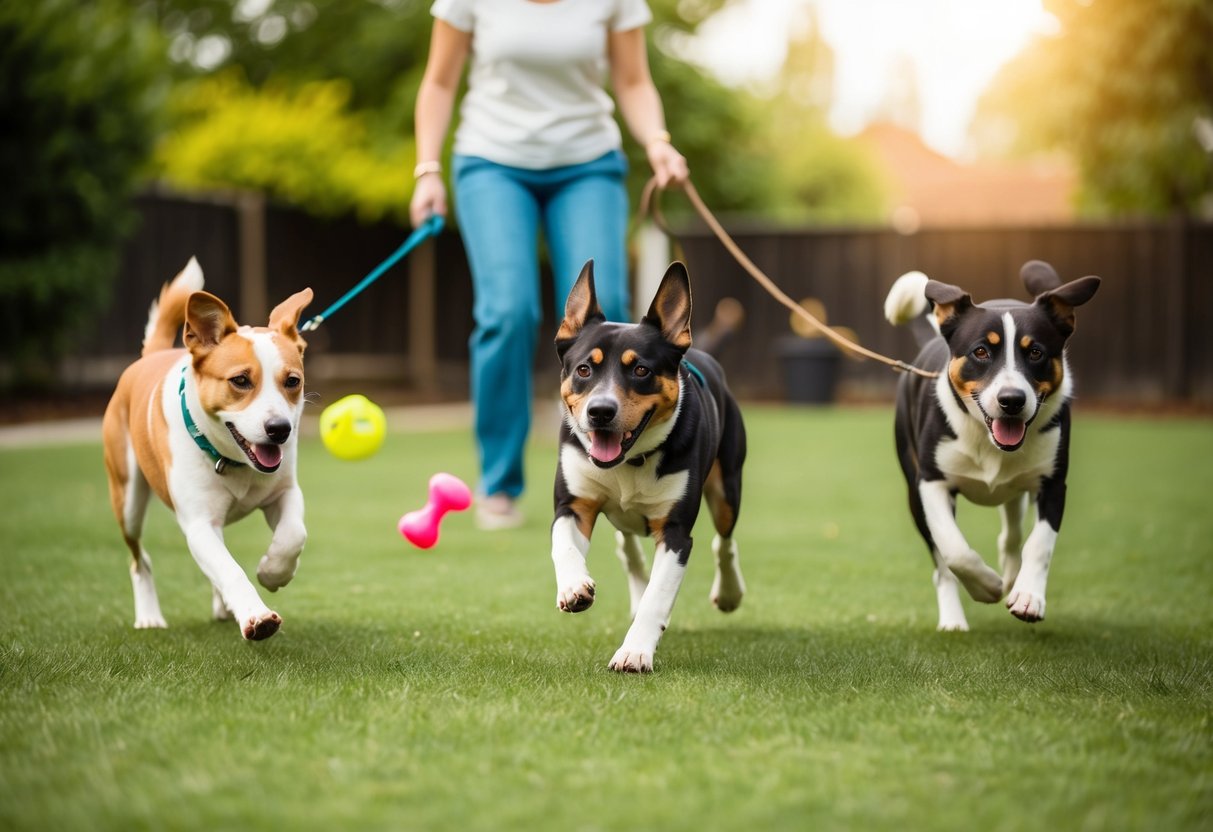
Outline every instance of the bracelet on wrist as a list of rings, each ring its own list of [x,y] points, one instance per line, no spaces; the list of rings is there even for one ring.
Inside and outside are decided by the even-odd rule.
[[[439,174],[443,171],[441,161],[433,160],[418,163],[414,169],[414,180],[418,179],[428,174]]]
[[[650,148],[654,143],[660,142],[670,144],[672,140],[671,134],[665,130],[660,130],[651,136],[645,144],[646,149]]]

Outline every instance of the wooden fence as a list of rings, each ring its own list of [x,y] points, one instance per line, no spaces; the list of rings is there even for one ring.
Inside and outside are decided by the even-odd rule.
[[[1143,222],[1030,228],[930,229],[906,236],[886,229],[735,230],[734,236],[747,254],[794,298],[814,297],[826,304],[830,323],[851,327],[867,347],[908,360],[916,352],[908,332],[890,327],[880,314],[884,296],[895,277],[912,268],[968,289],[976,300],[1025,296],[1017,271],[1027,259],[1047,259],[1066,280],[1093,273],[1105,279],[1098,296],[1080,310],[1070,358],[1083,398],[1122,403],[1213,402],[1213,224]],[[322,221],[248,197],[198,199],[151,193],[138,200],[143,223],[129,243],[112,299],[65,368],[65,378],[78,387],[108,387],[138,350],[149,301],[190,256],[197,256],[206,274],[208,288],[228,301],[241,322],[260,322],[278,300],[306,285],[316,292],[312,315],[331,303],[398,246],[408,231],[390,223],[362,224],[350,218]],[[423,396],[464,396],[472,295],[466,262],[457,233],[447,232],[419,249],[309,337],[309,386],[340,381],[391,384]],[[739,396],[750,399],[779,399],[785,392],[783,353],[790,335],[789,315],[740,269],[706,229],[681,228],[675,252],[690,267],[695,301],[695,329],[702,332],[720,298],[735,297],[746,310],[741,328],[719,347],[719,356]],[[879,364],[842,361],[839,392],[847,398],[883,398],[891,395],[896,375]],[[550,280],[544,280],[545,319],[538,338],[536,366],[555,390],[556,362],[550,344],[555,328]]]

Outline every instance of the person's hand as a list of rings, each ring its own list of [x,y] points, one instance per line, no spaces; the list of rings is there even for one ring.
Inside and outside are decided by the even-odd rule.
[[[680,186],[689,179],[689,168],[686,160],[668,140],[656,139],[647,144],[646,151],[650,165],[660,188],[665,188],[671,185]]]
[[[447,199],[446,190],[441,175],[437,173],[426,173],[416,180],[414,191],[410,203],[409,214],[413,227],[418,227],[432,215],[447,216]]]

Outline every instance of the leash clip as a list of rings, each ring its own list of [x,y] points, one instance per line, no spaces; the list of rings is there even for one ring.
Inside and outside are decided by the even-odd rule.
[[[214,468],[216,474],[221,475],[225,474],[228,461],[226,458],[221,456],[216,462]]]

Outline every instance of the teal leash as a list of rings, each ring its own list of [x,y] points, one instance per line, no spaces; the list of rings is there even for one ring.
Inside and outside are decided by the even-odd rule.
[[[300,332],[314,331],[329,317],[338,311],[348,302],[368,287],[427,238],[437,235],[444,228],[444,220],[442,216],[435,214],[429,217],[409,235],[399,248],[377,266],[356,285],[321,313],[312,317],[299,327]]]

